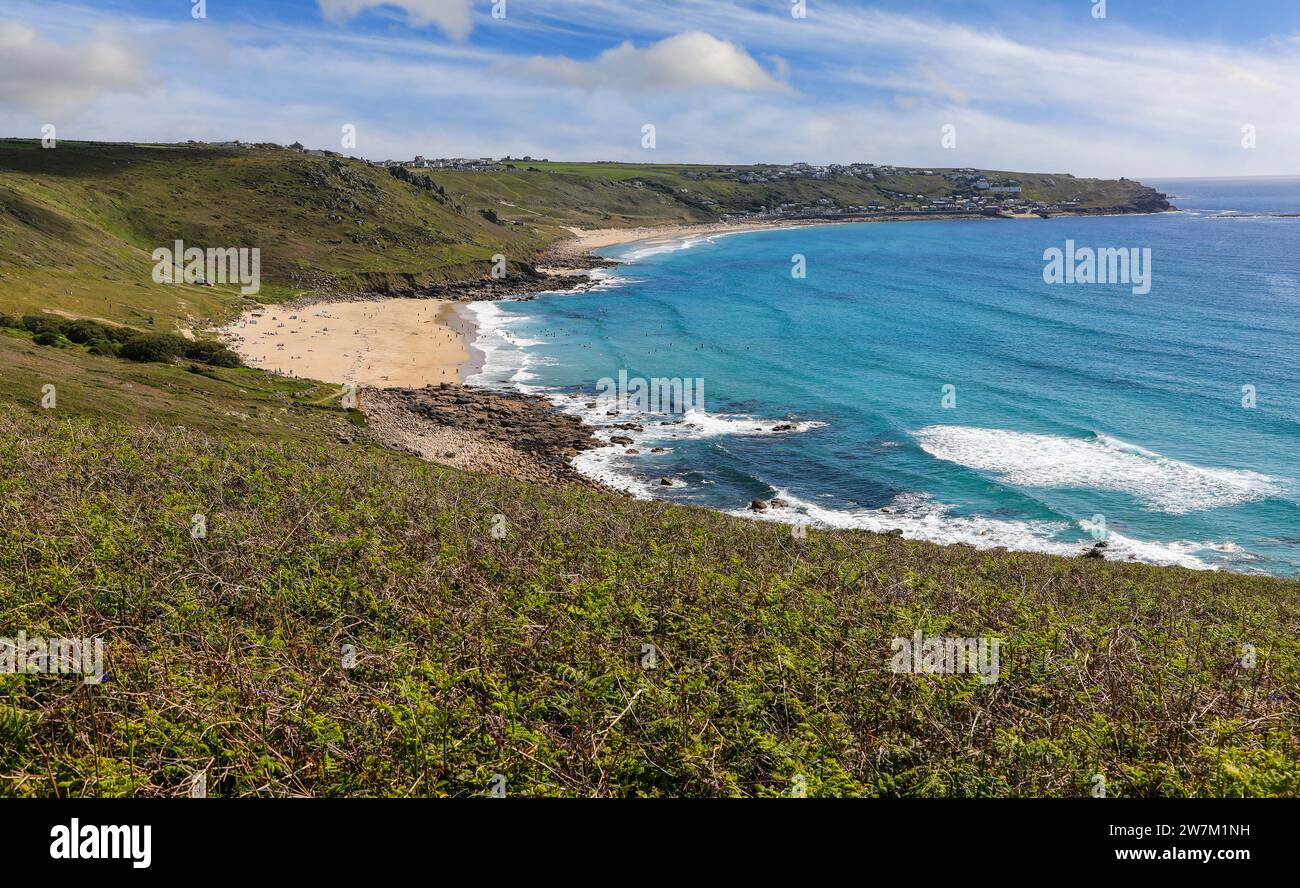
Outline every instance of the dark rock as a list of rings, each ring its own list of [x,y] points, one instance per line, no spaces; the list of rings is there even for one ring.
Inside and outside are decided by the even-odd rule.
[[[749,506],[750,510],[758,512],[766,511],[767,505],[762,499],[754,499]]]

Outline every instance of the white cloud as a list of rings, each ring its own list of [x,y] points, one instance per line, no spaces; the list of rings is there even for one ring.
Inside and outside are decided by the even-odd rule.
[[[368,9],[384,7],[395,7],[405,12],[409,25],[419,28],[436,25],[454,40],[464,40],[472,30],[471,5],[469,0],[318,0],[318,4],[327,19],[337,22],[344,22]]]
[[[106,94],[136,89],[143,81],[143,61],[112,33],[101,31],[76,44],[58,44],[41,37],[35,29],[17,22],[0,21],[0,105],[24,109],[38,114],[53,115],[86,105]]]
[[[56,118],[64,138],[147,139],[242,138],[336,148],[341,123],[358,124],[358,153],[368,157],[524,154],[577,160],[596,158],[682,162],[878,161],[927,166],[971,166],[1108,176],[1300,174],[1300,43],[1290,34],[1242,45],[1127,30],[1114,21],[1102,23],[1106,40],[1081,40],[1093,23],[1065,28],[1050,22],[1001,19],[980,27],[822,0],[808,20],[796,21],[725,0],[559,0],[511,6],[508,28],[492,29],[492,39],[455,43],[405,28],[340,28],[284,22],[203,23],[204,39],[178,36],[174,20],[145,19],[78,5],[75,16],[42,0],[0,0],[41,34],[90,45],[96,24],[112,23],[129,46],[152,46],[151,65],[166,78],[148,81],[149,91],[112,92],[90,106]],[[14,105],[0,108],[0,133],[34,133],[46,119]],[[12,86],[10,52],[0,43],[0,97],[39,91]],[[223,35],[231,48],[226,62],[196,60],[194,50]],[[650,153],[640,146],[644,121],[657,126],[658,148]],[[1257,126],[1258,148],[1241,147],[1241,126]],[[957,126],[957,149],[941,147],[941,126]],[[70,79],[92,93],[106,78]],[[360,0],[332,0],[339,9],[363,9]],[[397,5],[382,14],[401,19]]]
[[[744,91],[789,91],[789,86],[769,73],[743,49],[730,42],[700,31],[690,31],[673,36],[639,49],[629,41],[605,51],[592,61],[576,61],[563,56],[534,57],[522,62],[502,65],[501,70],[533,79],[591,90],[608,88],[632,91],[717,86]]]

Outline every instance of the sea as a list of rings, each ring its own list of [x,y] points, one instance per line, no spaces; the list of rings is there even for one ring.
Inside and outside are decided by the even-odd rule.
[[[632,494],[811,528],[899,529],[906,538],[1074,555],[1104,540],[1107,559],[1300,577],[1300,178],[1142,180],[1167,193],[1178,211],[1158,214],[1011,220],[871,222],[787,228],[629,244],[601,251],[619,265],[601,272],[585,290],[469,305],[484,362],[470,384],[548,396],[560,409],[582,417],[608,445],[577,457],[580,472]],[[693,398],[671,400],[654,413],[604,397],[622,372],[626,379],[691,381]],[[1056,250],[1072,265],[1101,250],[1125,251],[1128,277],[1116,252],[1067,281],[1047,271]]]

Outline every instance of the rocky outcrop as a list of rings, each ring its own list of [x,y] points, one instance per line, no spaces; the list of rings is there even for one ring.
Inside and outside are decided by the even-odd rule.
[[[443,188],[427,175],[417,174],[404,167],[398,166],[391,166],[387,169],[392,176],[418,189],[428,192],[432,198],[440,204],[451,205],[459,213],[464,213],[463,207],[453,204]]]
[[[1091,548],[1085,550],[1079,557],[1097,559],[1105,559],[1104,549],[1108,548],[1108,544],[1105,540],[1096,542]]]
[[[486,472],[539,483],[571,482],[597,486],[577,473],[569,463],[580,451],[604,446],[578,418],[556,412],[545,399],[519,395],[507,395],[455,384],[442,384],[421,389],[394,389],[364,388],[358,393],[358,405],[367,418],[369,432],[381,442],[433,461],[472,471]]]
[[[376,301],[392,298],[425,298],[462,302],[508,299],[528,299],[534,294],[547,291],[580,290],[591,285],[581,271],[613,266],[619,263],[598,257],[577,258],[566,254],[562,256],[545,256],[540,259],[548,264],[544,272],[531,262],[523,261],[509,262],[504,277],[465,277],[449,281],[426,280],[419,275],[407,272],[374,272],[353,274],[346,281],[310,272],[294,272],[289,276],[296,285],[315,290],[312,295],[289,303],[294,308],[337,302]]]

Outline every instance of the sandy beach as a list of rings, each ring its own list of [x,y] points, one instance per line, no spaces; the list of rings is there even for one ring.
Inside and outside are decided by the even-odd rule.
[[[223,332],[223,337],[249,365],[301,378],[382,387],[422,387],[430,384],[459,381],[471,357],[466,336],[471,332],[450,301],[398,298],[380,301],[337,302],[296,309],[271,305],[248,313]]]
[[[398,298],[324,302],[303,307],[265,306],[243,314],[240,320],[221,331],[224,339],[249,365],[295,377],[386,388],[419,388],[433,384],[462,381],[474,369],[473,324],[455,309],[458,300]],[[591,250],[624,242],[665,240],[774,227],[769,223],[738,224],[718,223],[613,229],[570,229],[575,237],[551,248],[552,265],[541,263],[537,271],[553,280],[557,289],[581,285],[587,276],[584,268],[567,266],[564,262],[588,258]]]
[[[584,252],[614,245],[638,241],[657,242],[684,238],[778,228],[791,227],[796,224],[810,224],[805,222],[771,220],[767,221],[742,223],[726,222],[626,228],[584,229],[573,227],[568,228],[575,237],[558,248]],[[811,224],[825,224],[822,222],[815,222]]]

